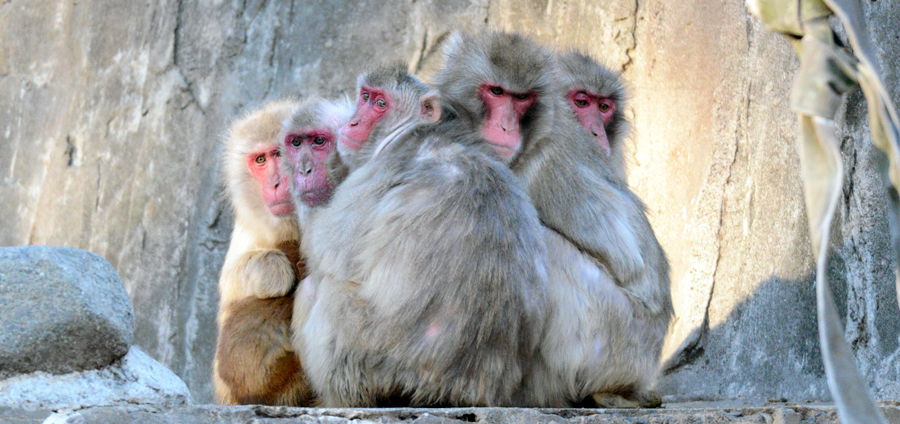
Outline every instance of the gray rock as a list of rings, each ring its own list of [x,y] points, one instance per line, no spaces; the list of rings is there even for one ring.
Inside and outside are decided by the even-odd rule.
[[[133,346],[125,356],[110,366],[101,369],[57,375],[40,372],[22,375],[0,381],[0,408],[14,408],[28,410],[74,410],[94,406],[135,405],[151,405],[169,408],[182,407],[192,403],[191,396],[184,382],[164,366],[144,353],[139,347]]]
[[[130,299],[117,273],[105,259],[93,253],[67,247],[29,246],[25,247],[0,248],[0,329],[0,378],[37,371],[58,374],[103,367],[124,356],[133,340],[134,316]]]
[[[17,408],[0,407],[0,424],[42,424],[52,413],[51,411],[29,410]]]
[[[165,424],[248,423],[278,424],[285,423],[428,423],[453,424],[465,423],[498,424],[561,424],[568,423],[591,424],[713,424],[790,423],[795,421],[778,421],[783,416],[802,417],[805,424],[839,424],[836,414],[832,406],[790,406],[786,414],[770,407],[719,408],[714,405],[703,407],[676,405],[662,409],[624,410],[574,409],[482,408],[414,409],[322,409],[249,406],[228,407],[203,405],[169,410],[157,408],[132,406],[108,408],[91,408],[74,412],[56,414],[47,419],[46,424],[117,423]],[[882,409],[888,414],[898,411],[898,406],[883,405]],[[889,418],[889,424],[900,424],[900,419]]]

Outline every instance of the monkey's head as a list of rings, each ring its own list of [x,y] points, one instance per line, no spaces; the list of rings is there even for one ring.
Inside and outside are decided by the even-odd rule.
[[[531,149],[537,141],[550,135],[549,129],[555,112],[552,79],[553,59],[550,51],[524,35],[485,31],[477,34],[455,33],[449,36],[444,51],[444,66],[435,74],[434,82],[443,97],[463,119],[469,120],[475,130],[508,162],[514,162],[516,158]]]
[[[623,112],[627,96],[624,82],[619,74],[602,65],[581,52],[573,51],[559,54],[557,64],[559,87],[557,95],[564,97],[570,110],[575,114],[580,124],[591,133],[594,140],[608,153],[615,144],[627,133],[628,125]]]
[[[364,163],[377,147],[373,141],[378,141],[399,130],[419,123],[432,123],[438,120],[441,114],[440,97],[427,86],[409,73],[405,63],[398,62],[393,64],[380,67],[361,75],[358,79],[358,98],[355,112],[346,124],[341,129],[338,147],[342,156],[352,169]]]
[[[347,168],[343,163],[337,149],[339,128],[348,120],[353,107],[348,100],[328,101],[314,97],[306,100],[296,106],[289,117],[284,121],[279,138],[282,142],[281,149],[283,153],[282,171],[289,180],[290,192],[298,209],[314,208],[327,203],[336,187],[347,176]]]
[[[287,177],[282,174],[279,164],[281,160],[278,137],[282,122],[290,113],[294,104],[288,101],[280,101],[268,104],[263,108],[242,117],[231,126],[227,139],[225,164],[226,180],[226,188],[238,218],[247,222],[267,223],[269,227],[281,232],[289,232],[296,231],[293,214],[294,208],[291,201]]]

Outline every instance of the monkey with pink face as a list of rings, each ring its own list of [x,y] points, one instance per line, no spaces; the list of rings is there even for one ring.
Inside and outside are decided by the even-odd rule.
[[[329,205],[311,212],[302,243],[307,247],[311,286],[298,295],[294,315],[294,342],[311,382],[325,406],[367,407],[399,403],[413,406],[508,405],[532,361],[543,330],[546,306],[546,253],[536,212],[522,186],[496,154],[458,120],[443,120],[439,96],[407,73],[403,63],[379,68],[360,76],[357,109],[342,130],[338,147],[352,172],[335,191]],[[309,170],[297,159],[297,171]]]
[[[297,106],[288,118],[283,122],[281,131],[278,137],[281,141],[280,150],[282,154],[281,171],[289,182],[290,192],[295,208],[297,220],[303,232],[309,231],[312,224],[310,216],[315,210],[325,207],[330,201],[336,188],[346,177],[349,171],[338,151],[339,130],[349,119],[355,109],[348,99],[324,100],[314,96]],[[292,326],[299,328],[306,322],[309,309],[315,300],[315,285],[307,279],[301,283],[295,297]],[[303,244],[302,249],[304,258],[309,245]]]
[[[315,398],[291,344],[290,324],[293,316],[295,286],[306,274],[298,224],[309,210],[327,201],[333,188],[345,174],[345,169],[338,163],[331,165],[328,178],[311,178],[301,199],[292,198],[293,169],[284,155],[284,140],[298,139],[293,129],[300,123],[319,132],[315,140],[329,139],[349,116],[352,106],[347,102],[327,102],[320,99],[310,99],[301,103],[275,102],[247,115],[232,126],[226,146],[227,192],[235,209],[236,223],[220,280],[219,334],[214,365],[214,384],[218,400],[225,404],[246,404],[255,403],[294,406],[311,405]],[[325,166],[322,155],[302,159],[303,166],[318,169]]]
[[[443,65],[432,81],[448,106],[493,148],[524,183],[544,227],[544,239],[550,255],[549,288],[551,311],[539,356],[518,393],[517,403],[530,406],[555,406],[589,405],[614,407],[659,405],[659,398],[651,391],[659,373],[659,356],[672,313],[667,259],[648,222],[643,202],[627,187],[621,156],[621,140],[628,126],[621,113],[622,85],[616,74],[599,72],[577,60],[571,63],[568,56],[559,57],[523,35],[485,31],[472,34],[455,33],[447,39]],[[599,113],[581,113],[572,107],[595,104]],[[584,80],[601,81],[600,87],[579,85]]]

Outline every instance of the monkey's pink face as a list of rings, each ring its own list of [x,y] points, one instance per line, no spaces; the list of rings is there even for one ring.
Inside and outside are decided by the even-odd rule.
[[[485,119],[482,129],[482,135],[504,159],[509,160],[521,147],[522,142],[520,120],[536,100],[536,94],[532,92],[524,93],[515,93],[507,91],[501,86],[491,83],[483,83],[478,88],[478,95],[484,104],[486,111]]]
[[[307,128],[287,134],[284,140],[287,158],[293,168],[294,189],[302,202],[307,206],[312,207],[318,206],[324,203],[330,198],[333,187],[329,181],[327,159],[330,153],[335,147],[334,137],[331,131],[321,128]]]
[[[265,205],[274,216],[283,216],[291,213],[295,210],[291,201],[287,177],[281,175],[279,164],[281,159],[280,154],[275,144],[267,144],[259,147],[247,156],[248,167],[253,178],[259,183]]]
[[[393,100],[383,89],[366,86],[362,86],[360,92],[357,109],[348,122],[341,129],[341,133],[340,142],[343,147],[354,150],[359,150],[364,143],[368,141],[372,131],[379,121],[384,118],[387,112],[394,109]]]
[[[584,90],[572,89],[566,96],[581,125],[589,131],[590,131],[597,143],[609,154],[610,148],[605,126],[611,122],[616,109],[615,99],[600,97]]]

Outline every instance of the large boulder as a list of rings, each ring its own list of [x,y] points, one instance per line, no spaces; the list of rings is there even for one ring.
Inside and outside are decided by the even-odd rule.
[[[0,329],[0,379],[18,374],[42,371],[57,374],[101,368],[126,355],[132,342],[135,322],[131,302],[119,276],[107,261],[94,253],[67,247],[41,246],[0,248]]]

